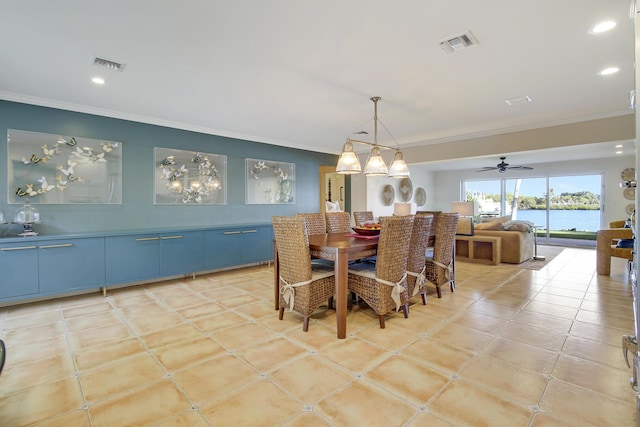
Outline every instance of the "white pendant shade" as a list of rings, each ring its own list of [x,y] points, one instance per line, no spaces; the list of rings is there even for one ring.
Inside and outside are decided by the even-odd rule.
[[[402,152],[398,151],[394,154],[394,158],[388,172],[388,176],[392,178],[402,178],[409,177],[410,173],[408,167],[404,161]]]
[[[388,172],[387,167],[384,161],[381,156],[380,150],[378,146],[374,146],[372,149],[364,171],[365,175],[370,176],[386,176]]]
[[[336,172],[340,174],[355,174],[361,172],[361,166],[359,160],[357,156],[353,150],[353,145],[348,139],[347,142],[344,144],[343,151],[339,158],[336,168]]]

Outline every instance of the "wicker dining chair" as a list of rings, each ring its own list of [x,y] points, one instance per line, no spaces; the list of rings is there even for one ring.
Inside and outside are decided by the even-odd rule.
[[[380,217],[381,229],[378,246],[377,259],[376,264],[362,263],[351,265],[349,269],[348,289],[367,303],[378,314],[380,327],[385,329],[385,315],[395,309],[397,311],[402,307],[405,319],[408,315],[407,266],[410,239],[414,217],[410,216]]]
[[[279,301],[279,319],[282,320],[285,308],[296,311],[303,315],[303,331],[308,331],[309,319],[310,315],[326,300],[331,307],[330,300],[333,296],[335,291],[335,278],[333,269],[312,269],[308,241],[304,231],[303,218],[274,216],[272,221],[278,254],[280,274],[279,281],[280,292]]]
[[[423,304],[426,304],[426,286],[425,282],[426,278],[425,274],[426,268],[426,254],[429,235],[432,227],[433,215],[421,214],[417,214],[414,219],[409,248],[409,252],[407,266],[407,287],[409,300],[422,291],[423,293]]]
[[[455,262],[454,253],[455,235],[457,227],[459,215],[458,213],[440,213],[438,219],[435,232],[436,238],[432,257],[427,257],[425,264],[425,275],[427,280],[435,285],[438,298],[442,297],[441,290],[441,286],[448,283],[452,292],[455,290]],[[422,293],[423,303],[426,304],[426,287]]]
[[[362,227],[364,223],[369,222],[373,222],[374,220],[374,216],[372,211],[355,211],[354,213],[353,211],[354,222],[356,227]]]
[[[325,212],[326,220],[326,233],[348,233],[352,232],[349,212]]]
[[[326,234],[326,226],[325,217],[323,213],[297,213],[296,217],[302,218],[304,222],[304,228],[307,235],[312,234]]]

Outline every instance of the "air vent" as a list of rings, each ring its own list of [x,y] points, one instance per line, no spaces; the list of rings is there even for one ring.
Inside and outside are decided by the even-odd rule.
[[[93,57],[92,60],[92,64],[98,66],[104,67],[113,70],[118,71],[122,71],[125,65],[125,64],[118,63],[110,60],[98,57]]]
[[[448,38],[444,40],[438,42],[443,50],[448,53],[450,53],[474,46],[478,44],[477,40],[469,30],[466,33]]]

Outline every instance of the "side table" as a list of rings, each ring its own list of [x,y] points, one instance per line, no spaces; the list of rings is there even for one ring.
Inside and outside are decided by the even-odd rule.
[[[457,259],[464,261],[476,262],[481,263],[496,265],[500,264],[501,260],[501,237],[486,236],[472,235],[474,236],[460,235],[455,235],[456,247],[455,253]]]

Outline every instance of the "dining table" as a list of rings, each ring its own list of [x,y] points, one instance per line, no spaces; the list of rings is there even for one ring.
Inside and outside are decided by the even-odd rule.
[[[342,339],[346,338],[346,324],[348,300],[348,271],[349,261],[357,260],[377,255],[377,251],[379,236],[368,236],[346,233],[330,233],[328,234],[313,234],[308,236],[309,246],[311,257],[333,261],[335,276],[335,303],[337,338]],[[274,287],[275,309],[279,310],[279,268],[277,246],[274,238]]]

